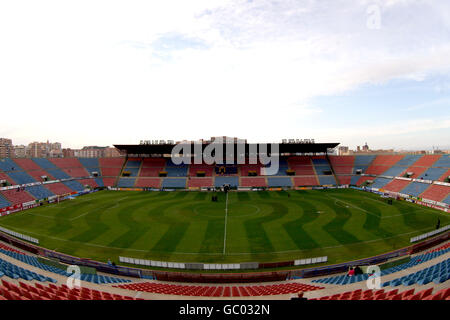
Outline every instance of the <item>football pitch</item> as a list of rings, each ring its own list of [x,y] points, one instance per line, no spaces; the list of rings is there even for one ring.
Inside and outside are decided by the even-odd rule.
[[[449,224],[449,216],[443,212],[403,201],[395,201],[390,205],[378,195],[350,189],[331,189],[327,190],[270,191],[218,193],[218,202],[211,202],[212,193],[202,192],[181,192],[100,191],[56,204],[51,204],[9,215],[0,218],[0,226],[37,238],[43,247],[75,256],[103,261],[110,259],[118,263],[118,256],[174,262],[234,263],[243,262],[270,262],[328,256],[328,263],[335,263],[367,257],[391,251],[409,245],[412,237],[435,229],[439,217],[442,226]]]

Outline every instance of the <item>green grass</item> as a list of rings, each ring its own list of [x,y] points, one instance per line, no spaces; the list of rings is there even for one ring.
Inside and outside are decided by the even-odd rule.
[[[196,192],[159,192],[103,191],[83,196],[76,199],[32,209],[0,218],[0,225],[9,229],[38,238],[41,246],[71,255],[105,261],[109,258],[117,262],[119,256],[178,262],[268,262],[307,258],[327,255],[330,263],[347,261],[371,256],[407,246],[411,237],[433,230],[439,217],[443,226],[449,223],[449,218],[439,211],[406,202],[396,201],[390,206],[378,195],[347,189],[278,192],[230,192],[227,217],[225,219],[225,194],[218,193],[219,202],[211,202],[211,194]]]

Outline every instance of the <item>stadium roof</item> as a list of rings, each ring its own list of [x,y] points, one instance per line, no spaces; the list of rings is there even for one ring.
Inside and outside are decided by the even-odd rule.
[[[124,154],[141,155],[156,155],[171,154],[173,147],[177,144],[137,144],[135,145],[114,145],[120,152]],[[288,153],[291,154],[300,153],[304,154],[311,153],[326,153],[330,149],[337,147],[340,143],[279,143],[279,152],[282,154]],[[247,154],[250,148],[249,146],[254,144],[245,143],[245,149]],[[203,149],[209,144],[203,144]],[[236,149],[236,143],[234,143],[235,151]],[[270,150],[270,143],[269,145],[269,152]]]

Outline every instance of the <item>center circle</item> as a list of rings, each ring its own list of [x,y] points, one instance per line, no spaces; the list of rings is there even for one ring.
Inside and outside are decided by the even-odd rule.
[[[260,208],[253,204],[245,203],[232,203],[228,205],[228,218],[253,216],[260,212]],[[211,218],[223,218],[225,214],[225,208],[223,204],[219,206],[214,205],[210,204],[206,205],[201,205],[194,208],[193,210],[197,215],[201,216],[205,216]]]

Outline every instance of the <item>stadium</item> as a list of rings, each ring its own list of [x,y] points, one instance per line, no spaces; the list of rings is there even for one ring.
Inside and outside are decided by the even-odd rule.
[[[177,164],[172,151],[176,144],[163,141],[130,145],[114,145],[123,156],[115,158],[0,158],[0,213],[2,299],[112,300],[139,299],[289,299],[301,292],[308,300],[446,300],[450,294],[448,273],[450,182],[450,155],[389,154],[342,156],[327,154],[339,143],[317,143],[291,140],[279,144],[277,153],[278,167],[274,175],[265,175],[268,165],[256,160],[260,155],[252,145],[245,143],[241,150],[210,164],[205,163]],[[74,276],[69,266],[78,266],[81,287],[68,288],[66,281]],[[373,266],[378,266],[379,288],[367,286],[374,276]],[[233,150],[239,150],[238,143],[234,140],[226,146]],[[200,152],[206,151],[208,143],[204,140]],[[348,275],[355,266],[359,274]],[[238,156],[245,160],[241,163],[235,164]]]
[[[113,318],[145,317],[171,319],[240,319],[256,315],[266,319],[337,316],[410,318],[408,313],[427,312],[426,317],[438,317],[450,299],[450,1],[398,0],[274,0],[112,1],[22,0],[0,2],[0,309],[0,315],[14,314],[24,317],[46,317]]]

